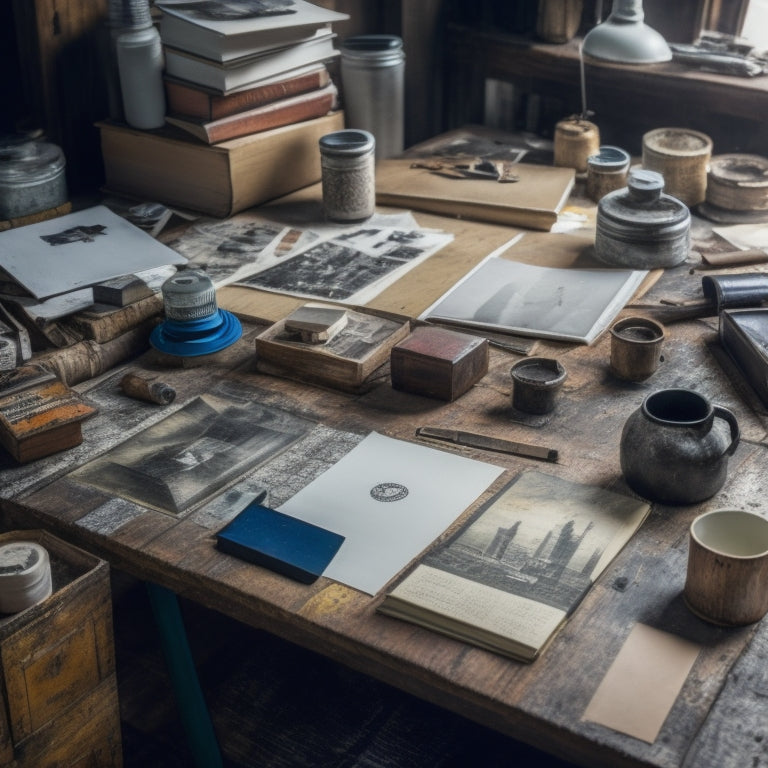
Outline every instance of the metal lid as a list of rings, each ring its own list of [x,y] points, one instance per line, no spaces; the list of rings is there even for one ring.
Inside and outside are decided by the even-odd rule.
[[[662,175],[653,171],[637,169],[630,171],[627,187],[608,193],[598,203],[597,225],[603,234],[615,239],[654,241],[678,237],[680,233],[688,230],[690,226],[690,212],[687,206],[679,200],[663,192],[664,180]]]
[[[215,289],[210,277],[203,270],[184,270],[167,279],[161,287],[164,303],[165,314],[168,319],[182,321],[192,321],[216,315],[217,307]]]
[[[359,156],[373,152],[375,147],[375,138],[369,131],[355,129],[345,129],[322,136],[319,140],[320,151],[324,154],[351,157]]]
[[[62,150],[56,145],[50,143],[38,141],[26,141],[21,143],[10,141],[0,142],[0,183],[27,184],[32,185],[49,179],[61,174],[66,164]]]
[[[346,38],[340,45],[340,50],[343,58],[348,59],[363,60],[374,63],[379,66],[398,63],[404,59],[403,42],[399,36],[380,34],[372,34],[370,35],[359,35]]]
[[[589,166],[599,170],[620,170],[628,167],[630,160],[630,155],[624,150],[618,147],[609,145],[604,145],[599,148],[598,153],[588,157],[587,161]]]

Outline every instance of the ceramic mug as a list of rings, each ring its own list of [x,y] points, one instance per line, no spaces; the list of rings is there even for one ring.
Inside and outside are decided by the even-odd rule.
[[[637,382],[646,380],[655,372],[662,358],[661,349],[665,336],[664,326],[649,318],[639,317],[626,317],[616,322],[611,328],[610,369],[612,374],[620,379]]]
[[[691,525],[689,535],[689,551],[684,596],[687,605],[699,617],[718,625],[739,626],[753,623],[761,619],[768,611],[768,519],[758,514],[740,510],[719,509],[705,513],[697,517]]]

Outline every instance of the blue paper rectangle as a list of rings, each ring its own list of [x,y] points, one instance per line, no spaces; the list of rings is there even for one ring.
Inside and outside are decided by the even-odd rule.
[[[221,551],[262,566],[305,583],[312,583],[320,576],[337,552],[344,540],[344,536],[271,509],[253,501],[217,534],[217,548]]]

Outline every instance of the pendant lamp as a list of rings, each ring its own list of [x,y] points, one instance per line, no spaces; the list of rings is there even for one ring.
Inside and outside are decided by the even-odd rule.
[[[606,20],[589,31],[583,40],[582,49],[583,54],[599,59],[629,64],[643,64],[669,61],[672,57],[672,52],[662,35],[644,23],[644,14],[641,0],[614,0],[612,11]]]

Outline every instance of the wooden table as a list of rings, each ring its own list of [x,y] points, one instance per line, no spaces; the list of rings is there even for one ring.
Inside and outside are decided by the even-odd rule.
[[[489,372],[479,384],[452,404],[392,390],[384,368],[366,393],[352,395],[264,375],[253,366],[254,336],[262,327],[246,325],[244,338],[205,367],[159,367],[151,353],[128,367],[159,370],[178,395],[170,408],[127,400],[117,389],[123,369],[79,387],[102,411],[84,424],[84,445],[35,464],[1,471],[4,527],[41,527],[108,560],[113,566],[310,649],[570,761],[585,766],[680,766],[741,768],[766,761],[765,724],[768,720],[768,624],[724,630],[695,619],[682,602],[689,523],[700,511],[726,506],[765,511],[766,413],[718,343],[716,318],[670,324],[661,368],[644,384],[619,383],[608,374],[609,340],[607,333],[591,346],[539,342],[536,353],[557,357],[569,372],[556,412],[549,417],[515,421],[510,411],[510,366],[519,356],[494,348]],[[374,430],[402,440],[415,440],[415,429],[424,425],[470,430],[559,449],[558,464],[460,448],[462,454],[504,466],[506,472],[478,503],[520,471],[530,468],[628,493],[617,459],[623,422],[650,391],[686,386],[735,411],[743,433],[740,446],[730,461],[728,482],[718,495],[703,504],[676,508],[655,505],[647,521],[600,579],[542,657],[528,666],[375,613],[382,594],[372,597],[324,578],[309,587],[216,552],[213,525],[194,513],[181,519],[148,509],[118,526],[86,516],[109,500],[101,491],[70,481],[66,472],[223,381],[252,386],[261,402],[290,409],[331,428],[361,434]],[[633,626],[640,622],[701,644],[702,651],[656,742],[651,745],[580,719],[584,709]],[[646,303],[670,296],[692,299],[700,295],[700,276],[686,265],[667,271],[642,301]],[[510,234],[505,228],[444,220],[444,227],[473,233],[475,248],[485,248]],[[705,226],[699,247],[713,246]]]

